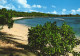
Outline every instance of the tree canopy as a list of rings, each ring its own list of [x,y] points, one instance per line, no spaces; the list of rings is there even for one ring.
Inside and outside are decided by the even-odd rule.
[[[47,13],[35,12],[21,12],[13,10],[9,9],[11,10],[7,10],[6,8],[2,8],[1,10],[0,8],[0,14],[3,14],[5,12],[12,13],[12,16],[15,17],[80,17],[80,15],[79,14],[73,15],[72,14],[64,15],[52,14]]]

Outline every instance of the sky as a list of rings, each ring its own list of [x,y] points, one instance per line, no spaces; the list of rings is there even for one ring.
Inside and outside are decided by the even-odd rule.
[[[10,9],[22,12],[40,12],[44,13],[57,14],[65,15],[66,14],[80,14],[80,0],[0,0],[0,9],[4,8],[9,9]]]

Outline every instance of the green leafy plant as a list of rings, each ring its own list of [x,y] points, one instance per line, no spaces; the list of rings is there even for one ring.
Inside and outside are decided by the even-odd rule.
[[[2,26],[7,25],[9,29],[10,28],[13,26],[14,20],[13,22],[11,13],[9,13],[7,9],[3,8],[1,11],[0,20],[0,26],[4,27]]]
[[[76,38],[74,33],[71,27],[65,23],[62,23],[64,24],[60,27],[59,28],[56,24],[56,22],[52,23],[50,22],[45,23],[42,27],[42,25],[38,25],[35,27],[31,27],[29,30],[29,35],[28,42],[29,40],[29,45],[32,49],[34,51],[38,51],[39,49],[39,53],[43,56],[55,56],[64,55],[68,52],[71,52],[72,48],[76,45],[75,41],[76,43],[75,38]]]

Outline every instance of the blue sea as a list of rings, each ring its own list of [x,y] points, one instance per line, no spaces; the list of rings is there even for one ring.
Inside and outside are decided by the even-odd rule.
[[[41,17],[43,18],[39,17],[41,18],[37,17],[39,18],[27,19],[16,20],[15,23],[22,24],[27,26],[34,27],[38,24],[41,24],[42,25],[47,22],[47,21],[52,22],[56,21],[57,22],[57,26],[61,26],[63,23],[64,22],[65,22],[72,27],[75,33],[76,37],[78,37],[79,39],[80,35],[80,17]]]

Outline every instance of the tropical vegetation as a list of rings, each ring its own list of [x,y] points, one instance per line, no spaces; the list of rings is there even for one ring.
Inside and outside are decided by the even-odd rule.
[[[9,29],[10,28],[13,26],[13,22],[14,22],[12,19],[12,17],[11,12],[8,12],[7,9],[4,8],[0,10],[0,26],[1,28],[0,29],[2,29],[4,25],[7,25]]]
[[[73,15],[72,14],[64,15],[52,14],[47,13],[35,12],[21,12],[13,10],[9,9],[11,10],[7,10],[6,8],[2,8],[1,10],[0,8],[0,15],[2,15],[2,14],[5,10],[9,13],[12,13],[12,17],[80,17],[80,15],[79,14]]]
[[[34,51],[40,53],[37,55],[44,56],[54,56],[67,55],[68,52],[72,52],[70,51],[72,50],[75,45],[76,47],[76,42],[75,38],[76,40],[75,34],[70,26],[65,23],[62,23],[64,24],[60,27],[59,28],[56,24],[56,22],[52,23],[50,22],[45,23],[42,27],[42,25],[38,25],[35,27],[31,27],[31,29],[29,29],[29,35],[28,42],[29,40],[29,45],[33,50]]]

